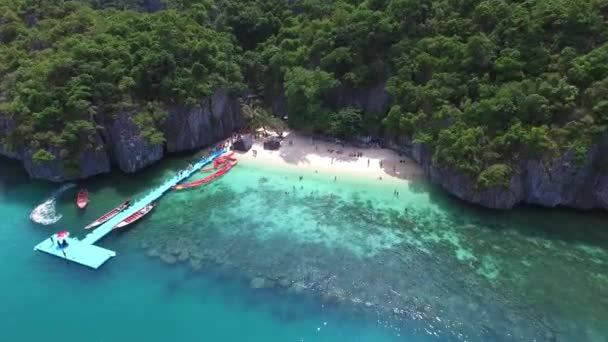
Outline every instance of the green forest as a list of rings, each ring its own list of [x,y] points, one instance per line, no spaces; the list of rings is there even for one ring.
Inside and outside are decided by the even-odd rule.
[[[0,0],[0,85],[2,93],[0,115],[13,117],[17,128],[3,142],[8,149],[26,145],[36,151],[36,160],[53,159],[49,147],[58,149],[68,157],[91,144],[90,133],[123,109],[142,108],[137,120],[150,142],[163,143],[163,136],[154,128],[164,119],[163,106],[173,103],[192,107],[221,87],[229,89],[236,97],[247,90],[267,100],[284,94],[287,102],[289,127],[349,139],[359,135],[406,136],[432,150],[434,162],[470,175],[482,186],[507,186],[519,160],[531,158],[549,161],[571,151],[577,164],[583,164],[591,147],[606,130],[608,122],[608,0],[333,0],[94,0],[86,1]],[[340,108],[331,97],[336,89],[364,90],[383,83],[390,97],[389,111],[369,114],[358,108]]]

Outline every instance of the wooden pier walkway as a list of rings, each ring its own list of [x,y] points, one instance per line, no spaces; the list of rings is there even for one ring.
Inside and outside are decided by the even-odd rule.
[[[131,206],[108,221],[98,227],[88,234],[81,240],[73,238],[67,238],[68,246],[64,248],[60,248],[57,244],[54,235],[41,242],[33,248],[34,250],[43,252],[86,266],[96,269],[102,265],[110,258],[116,256],[116,252],[93,245],[98,241],[105,236],[110,233],[115,225],[134,213],[140,210],[153,201],[157,200],[165,194],[171,187],[176,185],[189,177],[211,162],[222,154],[226,152],[226,149],[221,149],[198,161],[190,170],[186,170],[166,181],[160,186],[154,189],[142,198],[134,202]]]

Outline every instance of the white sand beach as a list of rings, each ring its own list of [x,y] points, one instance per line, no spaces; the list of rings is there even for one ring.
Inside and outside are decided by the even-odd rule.
[[[338,176],[342,174],[379,180],[394,180],[398,179],[412,181],[419,181],[425,178],[423,171],[416,162],[405,156],[400,156],[392,150],[377,148],[358,148],[346,145],[345,147],[331,142],[316,140],[293,131],[285,133],[280,149],[275,151],[263,149],[263,138],[255,139],[252,149],[245,153],[238,152],[238,159],[251,163],[259,163],[267,165],[273,165],[280,168],[294,168]]]

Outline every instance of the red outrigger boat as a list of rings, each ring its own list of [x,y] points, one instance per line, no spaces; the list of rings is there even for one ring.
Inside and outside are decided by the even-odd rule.
[[[139,220],[147,214],[155,207],[157,203],[155,201],[145,206],[145,207],[134,213],[122,221],[115,225],[112,229],[116,229],[124,227]]]
[[[189,183],[176,185],[171,188],[177,190],[196,187],[210,182],[222,176],[231,170],[231,168],[237,163],[236,159],[228,157],[229,156],[217,163],[214,163],[215,168],[223,163],[224,163],[222,168],[213,174],[206,177],[200,180]],[[222,158],[221,156],[218,160]]]
[[[89,229],[94,228],[108,221],[124,210],[130,205],[130,202],[128,199],[119,206],[113,209],[109,212],[100,217],[96,220],[83,228],[85,229]]]
[[[87,205],[89,200],[88,196],[88,192],[86,189],[82,189],[78,192],[77,196],[77,200],[76,203],[79,209],[84,209]]]

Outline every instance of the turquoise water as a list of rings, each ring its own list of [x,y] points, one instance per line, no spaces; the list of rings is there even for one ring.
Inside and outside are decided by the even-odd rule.
[[[64,228],[83,238],[82,227],[126,198],[135,198],[187,163],[186,159],[172,159],[135,176],[109,175],[86,181],[92,200],[84,214],[74,206],[75,188],[58,197],[57,209],[64,217],[53,226],[35,225],[28,220],[29,212],[59,186],[29,181],[16,164],[0,162],[0,256],[4,263],[0,277],[4,314],[0,324],[5,340],[31,340],[38,338],[67,341],[165,340],[280,341],[507,341],[515,340],[605,341],[608,337],[608,214],[530,208],[504,212],[484,210],[464,204],[425,184],[383,180],[371,182],[330,174],[298,173],[243,163],[215,183],[201,188],[173,192],[164,197],[151,215],[126,231],[108,236],[100,244],[118,254],[97,272],[31,250],[35,243]]]

